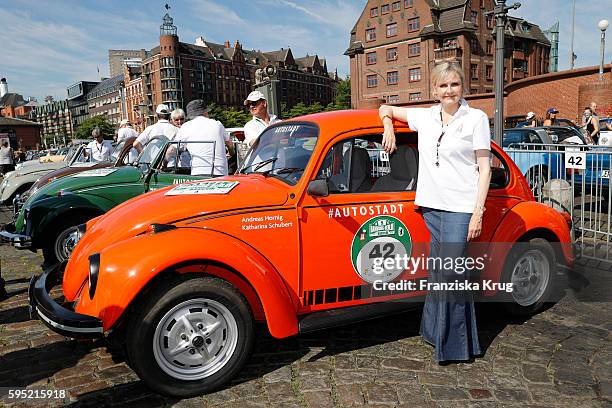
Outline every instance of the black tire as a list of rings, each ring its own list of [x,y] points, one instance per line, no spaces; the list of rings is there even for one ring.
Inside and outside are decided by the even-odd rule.
[[[556,259],[555,252],[552,246],[547,240],[540,238],[535,238],[525,242],[519,242],[514,245],[506,259],[502,274],[502,283],[513,283],[512,293],[503,292],[499,295],[502,307],[506,312],[514,316],[530,316],[540,311],[552,302],[557,292],[557,288],[560,283],[556,273]],[[534,275],[517,282],[517,278],[524,278],[522,267],[528,266],[529,260],[536,262],[540,265],[539,276]],[[530,297],[522,294],[532,292]],[[531,286],[528,284],[533,284],[533,291]]]
[[[126,326],[126,348],[128,363],[147,386],[156,392],[175,397],[191,397],[215,390],[227,383],[236,375],[250,356],[254,339],[253,317],[247,302],[240,292],[228,282],[217,278],[204,276],[176,276],[163,281],[139,300],[129,314]],[[199,321],[200,315],[216,322],[201,328]],[[209,329],[218,323],[223,337],[213,336],[215,329]],[[168,359],[172,349],[182,349],[172,359]],[[184,311],[188,324],[178,315]],[[200,366],[182,363],[200,361]],[[205,354],[196,350],[200,347],[206,348]],[[206,370],[212,364],[213,369]],[[216,353],[208,354],[218,349]]]
[[[58,248],[61,246],[59,241],[63,239],[72,232],[75,232],[78,225],[82,224],[93,218],[92,216],[80,215],[81,216],[68,217],[69,219],[56,224],[47,230],[45,234],[49,238],[42,246],[44,261],[44,265],[51,265],[68,259],[69,255],[66,251],[62,251]]]

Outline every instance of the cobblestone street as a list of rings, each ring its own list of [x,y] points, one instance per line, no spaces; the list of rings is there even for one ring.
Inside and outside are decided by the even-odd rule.
[[[77,342],[55,334],[39,321],[29,320],[26,289],[30,275],[40,273],[41,256],[2,245],[0,251],[2,277],[6,279],[10,298],[0,302],[0,396],[0,405],[30,406],[35,405],[114,406],[118,405],[200,407],[226,406],[245,407],[348,407],[352,406],[405,407],[494,407],[498,406],[535,407],[612,407],[612,361],[610,284],[612,271],[597,264],[577,266],[582,277],[575,280],[579,290],[567,294],[560,302],[542,313],[525,320],[512,320],[502,315],[490,304],[479,304],[478,320],[481,343],[486,349],[485,355],[471,364],[440,366],[432,362],[432,349],[419,337],[420,310],[351,326],[283,340],[272,339],[262,327],[258,329],[254,354],[233,384],[216,393],[181,401],[161,397],[147,389],[127,365],[120,351],[110,351],[103,342]],[[8,400],[7,387],[20,387],[69,390],[67,400]],[[0,224],[8,223],[10,211],[4,207],[0,214]]]

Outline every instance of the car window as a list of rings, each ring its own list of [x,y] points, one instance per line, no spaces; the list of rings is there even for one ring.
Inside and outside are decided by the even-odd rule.
[[[153,138],[144,148],[140,155],[138,159],[138,164],[146,164],[150,165],[154,161],[157,156],[159,152],[163,147],[166,142],[163,138]]]
[[[380,135],[374,135],[348,139],[336,144],[328,151],[318,172],[316,178],[328,180],[329,190],[333,194],[346,193],[379,192],[412,191],[416,189],[418,166],[418,155],[415,135],[398,134],[398,141],[402,141],[397,151],[389,155],[382,148]]]
[[[245,162],[239,172],[246,174],[257,172],[277,178],[289,184],[293,185],[298,182],[310,160],[318,139],[319,130],[315,125],[304,123],[291,123],[284,125],[274,126],[266,129],[255,142],[246,157]]]
[[[491,151],[491,179],[489,189],[498,189],[505,188],[509,181],[509,170],[505,162],[501,157],[500,154],[494,151]]]
[[[584,137],[580,132],[572,128],[555,128],[551,129],[549,127],[546,131],[551,137],[555,136],[557,140],[556,143],[573,144],[586,144]]]
[[[506,130],[508,131],[504,131],[502,145],[503,147],[507,147],[514,143],[519,143],[523,142],[524,144],[524,141],[522,141],[522,136],[524,132],[517,130]]]

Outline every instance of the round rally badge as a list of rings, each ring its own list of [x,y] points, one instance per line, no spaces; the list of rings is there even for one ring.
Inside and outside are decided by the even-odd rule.
[[[396,259],[401,259],[411,254],[412,242],[408,229],[399,219],[391,216],[378,216],[370,219],[361,226],[354,236],[351,248],[351,258],[354,269],[363,280],[370,283],[377,281],[391,281],[401,274],[403,270],[401,262],[395,262]],[[389,258],[394,259],[393,265],[387,260],[389,268],[385,267],[384,261]]]

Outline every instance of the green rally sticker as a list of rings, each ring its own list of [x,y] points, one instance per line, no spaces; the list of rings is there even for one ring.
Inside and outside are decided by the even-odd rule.
[[[377,216],[369,220],[362,225],[354,236],[351,248],[351,258],[354,269],[363,280],[370,283],[377,281],[391,281],[401,274],[403,270],[395,261],[392,268],[385,268],[383,263],[385,259],[408,256],[412,253],[412,241],[408,229],[399,219],[391,216]]]

